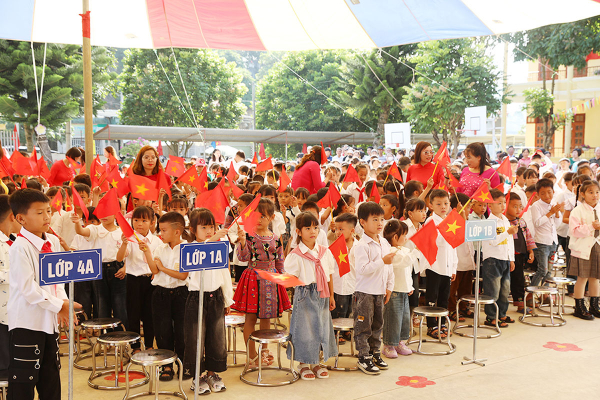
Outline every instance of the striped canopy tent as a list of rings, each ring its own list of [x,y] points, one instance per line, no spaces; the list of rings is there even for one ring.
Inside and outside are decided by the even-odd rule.
[[[130,48],[161,48],[170,47],[250,50],[283,50],[292,51],[313,49],[370,48],[404,44],[430,40],[489,35],[519,31],[556,23],[569,22],[600,14],[600,0],[458,0],[89,0],[91,13],[91,45]],[[0,38],[36,42],[82,44],[81,18],[82,0],[0,0],[0,14],[3,18],[0,28]]]

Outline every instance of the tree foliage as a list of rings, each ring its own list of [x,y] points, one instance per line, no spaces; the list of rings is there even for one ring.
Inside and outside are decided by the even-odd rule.
[[[413,74],[409,66],[414,67],[409,58],[417,45],[407,45],[384,48],[385,52],[381,52],[376,49],[368,52],[350,54],[344,58],[339,78],[335,77],[336,82],[341,89],[337,94],[341,103],[353,109],[358,118],[377,128],[378,141],[382,142],[384,133],[384,124],[394,122],[404,122],[404,118],[399,102],[406,93],[406,89],[413,78]],[[406,64],[400,63],[397,59],[402,60]]]
[[[464,119],[465,107],[486,106],[488,114],[495,114],[501,107],[502,101],[508,102],[508,94],[501,95],[499,81],[501,74],[495,70],[492,57],[486,55],[484,44],[476,39],[453,39],[453,40],[421,42],[413,60],[416,64],[415,68],[419,74],[417,79],[409,87],[403,99],[404,111],[416,131],[426,133],[432,132],[434,139],[439,146],[443,140],[448,142],[454,156],[456,156]]]
[[[514,57],[515,61],[530,61],[532,56],[546,66],[542,74],[543,90],[546,90],[546,79],[551,78],[550,96],[554,96],[555,83],[557,76],[556,72],[560,66],[572,66],[577,69],[586,68],[586,57],[591,51],[600,51],[600,16],[568,23],[546,26],[505,36],[515,44]],[[552,139],[558,126],[551,117],[554,112],[554,101],[543,116],[541,113],[538,117],[544,121],[544,148],[551,149]],[[536,107],[536,103],[528,103],[531,109]],[[539,96],[529,97],[533,100]]]
[[[44,52],[44,44],[34,43],[34,49],[38,89],[41,85],[42,72],[45,72],[41,106],[41,124],[52,130],[56,130],[65,122],[82,114],[83,108],[83,66],[81,46],[73,45],[48,44],[46,54],[46,67],[42,67]],[[33,149],[33,130],[37,123],[38,110],[31,47],[30,42],[0,40],[0,113],[5,120],[22,124],[26,134],[27,149],[30,153]],[[93,96],[94,112],[103,105],[103,99],[111,90],[116,74],[108,71],[114,67],[115,59],[111,51],[102,47],[93,47],[92,52]]]
[[[153,51],[153,50],[128,50],[124,59],[124,68],[120,78],[120,87],[124,96],[121,112],[121,121],[125,124],[174,127],[179,126],[193,126],[215,128],[235,128],[246,109],[241,100],[247,89],[242,83],[243,76],[241,71],[233,64],[211,51],[190,49],[174,49],[174,58],[170,49]],[[185,155],[193,142],[167,142],[173,153]],[[178,74],[175,58],[178,64],[191,106],[190,111],[185,92]],[[171,84],[162,69],[157,57],[158,55]]]
[[[339,132],[344,131],[365,131],[367,128],[342,109],[335,105],[311,86],[313,86],[330,98],[334,97],[338,89],[334,79],[340,76],[340,65],[346,51],[311,50],[302,52],[286,53],[281,62],[274,65],[259,83],[257,97],[257,127],[261,129],[284,130],[329,131]],[[286,65],[296,72],[300,77],[296,76]]]

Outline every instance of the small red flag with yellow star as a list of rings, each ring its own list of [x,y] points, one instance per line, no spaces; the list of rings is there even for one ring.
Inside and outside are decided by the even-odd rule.
[[[485,203],[495,203],[489,191],[488,185],[484,182],[476,191],[471,197],[472,199],[473,200]]]
[[[186,161],[180,157],[170,156],[166,166],[166,173],[172,176],[179,177],[186,172],[184,162]]]
[[[129,184],[131,191],[131,195],[136,198],[157,201],[158,197],[158,191],[156,188],[156,182],[142,176],[133,174],[129,178]]]
[[[304,286],[305,284],[295,276],[290,274],[283,274],[273,273],[263,270],[257,269],[253,270],[258,274],[260,278],[267,280],[282,286],[286,288],[298,286]]]
[[[422,253],[430,265],[434,264],[437,258],[438,247],[436,243],[437,235],[435,221],[431,220],[424,225],[417,233],[413,235],[410,239]]]
[[[58,211],[59,215],[61,215],[62,207],[63,203],[63,199],[62,194],[60,189],[53,198],[51,202],[51,207]]]
[[[455,210],[457,209],[453,209],[446,217],[437,227],[437,228],[440,233],[452,248],[456,248],[462,244],[465,240],[465,228],[466,224],[464,218]]]
[[[348,258],[348,251],[344,235],[340,235],[329,247],[338,265],[339,269],[339,273],[340,277],[341,277],[350,272],[350,266]]]
[[[113,168],[109,174],[108,173],[107,181],[112,187],[117,189],[117,193],[118,197],[123,197],[129,193],[129,186],[127,180],[130,178],[123,179],[120,174],[118,168]]]

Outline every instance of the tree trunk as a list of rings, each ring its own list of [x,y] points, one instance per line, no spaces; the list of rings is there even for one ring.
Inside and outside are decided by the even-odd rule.
[[[455,129],[451,134],[451,152],[450,156],[455,159],[457,158],[459,143],[460,143],[461,133]]]
[[[440,147],[442,143],[439,138],[439,135],[437,130],[435,130],[432,132],[433,138],[437,146]]]
[[[545,117],[544,132],[544,148],[548,151],[552,151],[552,139],[554,136],[556,129],[556,125],[555,127],[554,120],[550,117],[553,113],[554,109],[554,102],[549,110],[549,114]],[[552,77],[551,86],[551,95],[553,95],[555,90],[556,82],[556,74],[553,73]]]
[[[26,143],[27,147],[27,152],[30,153],[33,151],[33,134],[34,132],[32,127],[31,127],[27,124],[23,124],[25,132]]]
[[[166,140],[167,146],[170,150],[170,154],[177,156],[179,155],[179,142],[167,141]]]
[[[377,128],[377,140],[379,145],[380,145],[385,141],[384,138],[385,128],[384,126],[387,122],[389,118],[390,108],[389,104],[386,106],[382,107],[381,111],[379,115],[378,123]]]

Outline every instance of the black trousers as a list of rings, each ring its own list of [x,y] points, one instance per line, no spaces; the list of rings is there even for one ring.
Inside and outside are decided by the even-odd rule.
[[[411,309],[419,306],[419,297],[420,293],[419,288],[419,278],[420,278],[419,274],[413,272],[412,275],[413,286],[414,290],[412,294],[412,295],[409,296],[409,305]]]
[[[203,355],[199,372],[201,375],[204,371],[219,372],[223,372],[227,370],[227,352],[225,318],[225,306],[223,292],[220,288],[215,291],[204,293],[203,308],[202,341]],[[198,319],[199,291],[190,291],[186,302],[185,311],[185,353],[183,364],[185,373],[191,375],[195,374],[197,350],[198,330]]]
[[[429,306],[435,306],[447,309],[449,300],[451,278],[449,276],[441,275],[427,268],[426,273],[426,300]],[[437,318],[433,317],[427,317],[427,327],[437,327]],[[446,325],[445,324],[443,319],[442,326]]]
[[[513,301],[523,301],[525,293],[525,281],[524,270],[526,265],[530,265],[527,262],[529,256],[527,253],[523,254],[517,253],[515,256],[515,268],[510,274],[511,281],[510,284]]]
[[[8,328],[8,325],[0,324],[0,378],[5,379],[8,375],[8,370],[10,362],[10,340]]]
[[[8,400],[34,400],[34,390],[37,389],[39,400],[61,400],[60,367],[60,359],[58,353],[58,333],[50,334],[43,332],[20,328],[16,328],[10,331],[10,358],[9,375]]]
[[[188,290],[186,286],[180,286],[176,288],[170,289],[159,286],[155,286],[152,298],[152,311],[157,348],[175,351],[181,361],[184,359],[185,344],[184,337],[184,325],[185,307],[188,294]]]
[[[126,281],[127,311],[128,322],[128,329],[133,332],[140,333],[140,321],[143,321],[144,333],[144,343],[146,348],[154,347],[154,341],[155,337],[152,313],[152,296],[155,287],[151,283],[151,276],[136,276],[128,274]],[[135,348],[140,348],[140,343],[136,342],[133,346]]]

